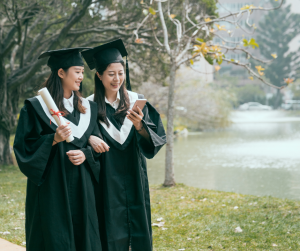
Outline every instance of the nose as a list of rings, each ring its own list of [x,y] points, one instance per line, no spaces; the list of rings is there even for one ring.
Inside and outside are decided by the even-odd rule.
[[[79,76],[79,80],[83,80],[83,74],[80,74]]]
[[[119,82],[120,80],[118,73],[117,75],[116,73],[115,78],[114,80]]]

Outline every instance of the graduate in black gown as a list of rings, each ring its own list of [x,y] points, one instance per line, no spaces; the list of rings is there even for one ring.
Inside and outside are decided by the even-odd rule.
[[[144,108],[135,112],[131,109],[137,99],[144,99],[144,96],[130,91],[128,63],[126,69],[126,75],[127,89],[125,85],[124,62],[122,57],[127,56],[127,52],[121,39],[81,52],[90,69],[96,68],[95,81],[95,93],[87,98],[98,103],[98,123],[103,140],[90,136],[90,143],[98,152],[102,152],[100,159],[101,163],[100,181],[97,190],[99,194],[96,198],[98,210],[101,241],[103,250],[108,251],[128,251],[130,247],[134,251],[152,251],[152,239],[151,216],[149,188],[147,175],[146,158],[153,158],[166,142],[166,135],[159,114],[151,104],[147,103]]]
[[[73,48],[43,53],[39,58],[49,56],[48,65],[53,71],[45,84],[60,111],[65,113],[64,118],[67,122],[67,125],[58,126],[40,95],[26,100],[24,106],[21,110],[14,143],[14,151],[20,169],[28,179],[27,184],[26,209],[26,245],[28,251],[102,251],[95,200],[94,183],[99,182],[100,164],[97,159],[97,155],[87,143],[91,134],[98,135],[97,115],[97,104],[81,97],[79,90],[83,75],[84,65],[80,54],[81,48]],[[72,132],[74,141],[69,143],[65,141]]]

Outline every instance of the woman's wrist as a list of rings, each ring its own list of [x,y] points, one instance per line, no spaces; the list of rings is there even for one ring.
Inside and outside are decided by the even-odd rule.
[[[60,141],[56,139],[55,140],[56,134],[55,132],[53,140],[55,143],[59,143]]]
[[[137,132],[141,132],[142,131],[144,127],[143,128],[143,123],[140,123],[140,126],[136,127],[135,128]]]

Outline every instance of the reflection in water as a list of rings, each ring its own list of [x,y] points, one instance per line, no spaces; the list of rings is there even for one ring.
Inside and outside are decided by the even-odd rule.
[[[269,111],[267,112],[237,112],[233,113],[232,119],[234,123],[231,127],[223,131],[206,132],[189,136],[188,138],[180,138],[175,140],[174,149],[175,147],[175,172],[176,182],[184,183],[188,185],[203,188],[226,191],[230,191],[247,194],[262,195],[270,195],[283,198],[300,199],[300,119],[295,117],[285,117],[283,112],[275,111]],[[165,152],[164,149],[154,159],[148,161],[148,174],[150,183],[155,184],[162,183],[164,178],[164,156]]]

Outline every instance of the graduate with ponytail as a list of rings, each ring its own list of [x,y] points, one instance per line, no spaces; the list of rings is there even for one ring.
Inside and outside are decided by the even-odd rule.
[[[94,183],[99,182],[100,164],[97,159],[98,155],[87,143],[90,136],[99,134],[97,123],[97,104],[82,98],[79,90],[83,77],[84,65],[80,53],[85,48],[72,48],[45,52],[38,58],[49,57],[48,64],[52,72],[44,84],[49,91],[61,114],[68,124],[58,126],[40,95],[26,100],[24,106],[21,111],[14,143],[14,151],[20,169],[28,179],[27,184],[26,209],[26,251],[102,251],[101,246],[95,200]],[[65,141],[72,133],[74,140],[69,143]]]
[[[89,141],[96,151],[102,152],[100,159],[101,163],[100,181],[96,188],[96,197],[101,239],[103,250],[108,251],[148,251],[152,251],[152,235],[151,222],[150,199],[145,156],[152,159],[166,142],[166,135],[159,114],[153,106],[148,102],[143,109],[139,108],[137,112],[132,110],[133,106],[138,99],[144,99],[143,95],[131,91],[128,64],[126,59],[126,79],[125,75],[125,65],[122,57],[127,56],[127,52],[121,39],[81,52],[90,69],[96,69],[95,80],[95,92],[88,99],[95,101],[98,105],[98,124],[103,140],[92,136]]]

